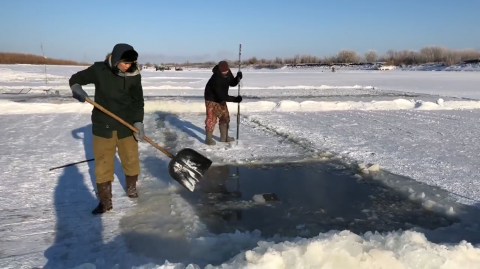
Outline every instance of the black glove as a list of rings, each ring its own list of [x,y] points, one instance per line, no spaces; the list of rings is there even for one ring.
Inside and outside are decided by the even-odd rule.
[[[242,101],[242,97],[240,96],[236,96],[238,97],[233,97],[235,98],[234,102],[237,103],[243,102]]]
[[[75,85],[71,86],[72,93],[72,97],[80,102],[85,102],[87,97],[88,97],[88,94],[83,90],[82,86],[78,84],[73,84]]]
[[[238,71],[237,74],[237,81],[240,81],[243,77],[243,75],[241,71]]]

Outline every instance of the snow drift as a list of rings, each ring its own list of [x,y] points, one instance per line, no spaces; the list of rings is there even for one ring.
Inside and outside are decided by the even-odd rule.
[[[298,102],[289,100],[285,100],[278,102],[267,101],[247,102],[241,103],[241,111],[246,112],[307,112],[330,111],[359,110],[443,110],[466,109],[480,109],[480,101],[445,101],[439,98],[436,103],[419,100],[395,99],[388,101],[376,101],[366,102],[346,101],[342,102],[330,101],[308,101]],[[1,114],[64,113],[90,113],[93,107],[82,103],[62,103],[58,104],[48,103],[24,103],[2,100],[0,102]],[[172,100],[167,100],[163,101],[145,101],[145,113],[161,112],[178,113],[205,113],[205,106],[204,102],[194,101],[189,102]],[[231,113],[236,113],[237,103],[227,103]]]
[[[462,242],[455,246],[447,246],[434,244],[428,241],[422,233],[408,231],[383,234],[368,232],[361,236],[347,231],[331,231],[309,239],[297,238],[277,243],[270,241],[259,241],[256,248],[241,252],[227,262],[218,266],[208,265],[204,267],[208,269],[221,268],[226,269],[249,268],[267,269],[274,268],[278,269],[301,268],[357,268],[361,269],[382,268],[403,269],[407,268],[440,269],[480,268],[480,248],[474,248],[470,243]],[[200,268],[195,264],[171,263],[167,261],[161,265],[156,265],[152,263],[137,267],[135,269],[170,268]],[[214,238],[199,238],[206,248],[214,246],[220,247],[215,243],[234,243],[220,240],[221,236]],[[239,233],[231,236],[243,242],[246,238]],[[97,268],[90,264],[84,264],[75,268]]]

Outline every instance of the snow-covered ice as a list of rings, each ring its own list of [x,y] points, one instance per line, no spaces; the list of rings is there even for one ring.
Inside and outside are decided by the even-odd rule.
[[[92,158],[89,118],[92,106],[71,101],[68,90],[68,77],[83,67],[69,66],[48,66],[46,84],[43,66],[25,65],[0,65],[0,90],[11,93],[24,88],[32,89],[28,94],[1,94],[0,109],[1,136],[0,173],[0,268],[44,267],[54,268],[120,268],[196,268],[189,263],[201,264],[211,260],[220,261],[221,265],[205,267],[212,268],[480,268],[478,213],[480,194],[478,155],[480,148],[477,137],[480,102],[480,77],[477,72],[339,70],[335,73],[318,69],[245,70],[241,90],[246,99],[241,105],[240,141],[230,144],[218,143],[213,148],[204,144],[203,88],[212,71],[198,69],[158,72],[148,70],[142,71],[146,100],[146,134],[153,140],[175,152],[182,148],[191,147],[212,159],[215,164],[251,164],[337,160],[347,167],[355,167],[358,179],[390,173],[405,177],[405,180],[383,178],[384,183],[409,193],[412,200],[421,200],[425,208],[437,209],[438,204],[445,213],[461,217],[463,222],[432,231],[415,228],[405,231],[357,234],[347,230],[322,233],[314,236],[266,238],[257,231],[217,234],[210,233],[193,207],[180,195],[181,187],[169,177],[167,169],[168,157],[146,143],[140,145],[142,173],[139,185],[140,199],[131,201],[124,193],[122,173],[118,160],[114,188],[114,210],[101,217],[93,217],[90,212],[96,204],[91,163],[49,171],[50,167]],[[157,257],[176,257],[167,261],[140,255],[128,248],[133,237],[136,248],[141,246],[141,232],[163,234],[175,255],[163,255],[159,252]],[[236,104],[229,104],[232,115],[231,136],[236,133]],[[447,193],[445,201],[428,191],[435,187]],[[427,240],[426,238],[453,238],[449,244]],[[59,90],[59,95],[45,95],[44,89]],[[199,252],[179,251],[183,246]],[[153,249],[169,250],[163,247],[147,245]],[[230,95],[236,95],[238,88],[231,88]],[[468,214],[460,213],[465,208],[470,208]],[[86,90],[92,93],[93,87],[87,85]],[[226,261],[221,254],[234,258]],[[224,248],[217,254],[215,248]]]
[[[289,98],[303,96],[310,98],[317,96],[360,95],[373,96],[378,95],[386,91],[395,91],[479,99],[480,95],[478,88],[480,81],[478,72],[449,72],[445,71],[437,72],[357,70],[346,70],[333,73],[327,70],[305,69],[291,69],[286,68],[277,70],[259,69],[261,70],[242,69],[246,76],[242,84],[242,95],[253,97],[268,97]],[[0,65],[0,89],[19,89],[24,88],[41,89],[50,88],[59,90],[68,94],[68,78],[74,73],[86,67],[75,66],[47,66],[48,81],[45,85],[44,65]],[[203,97],[203,89],[211,73],[211,69],[185,69],[185,71],[164,71],[142,70],[143,85],[147,96],[177,97],[182,96],[196,96]],[[93,86],[85,87],[88,92],[93,92]],[[237,89],[232,87],[231,92],[236,93]],[[237,72],[236,68],[232,68],[232,72]],[[377,89],[383,91],[378,93]]]
[[[466,204],[473,204],[478,203],[480,196],[480,182],[478,178],[480,171],[480,165],[476,160],[480,150],[480,145],[477,141],[479,130],[478,120],[480,115],[480,110],[464,111],[354,111],[331,111],[327,113],[266,113],[245,116],[250,120],[262,126],[270,128],[282,134],[314,148],[334,151],[358,161],[377,164],[393,173],[407,176],[428,184],[438,186],[451,192],[453,197]]]

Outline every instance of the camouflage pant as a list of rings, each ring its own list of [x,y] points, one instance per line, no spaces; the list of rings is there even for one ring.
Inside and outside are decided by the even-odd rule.
[[[218,103],[210,101],[205,101],[206,108],[206,112],[205,129],[208,131],[213,132],[215,126],[217,122],[217,117],[219,120],[219,125],[228,125],[230,121],[230,118],[228,108],[226,104],[222,105]]]

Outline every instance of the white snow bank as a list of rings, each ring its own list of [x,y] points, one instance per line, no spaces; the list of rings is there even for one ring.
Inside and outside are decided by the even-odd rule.
[[[284,269],[291,268],[349,268],[368,269],[379,268],[402,269],[406,268],[441,269],[480,268],[480,248],[476,248],[466,242],[462,242],[454,246],[447,246],[434,244],[428,241],[423,234],[411,231],[382,234],[368,232],[361,236],[345,230],[341,232],[331,231],[309,239],[299,238],[278,243],[266,241],[259,241],[254,249],[241,252],[227,262],[218,266],[207,265],[205,269],[221,268],[225,269],[232,268]],[[166,261],[163,265],[148,264],[134,268],[140,269],[155,268],[199,268],[193,264],[188,265]],[[77,268],[86,268],[79,265]]]
[[[357,102],[355,101],[332,101],[328,102],[318,101],[306,101],[300,102],[285,100],[278,102],[267,101],[247,102],[241,103],[241,111],[246,112],[266,112],[270,111],[285,112],[305,112],[328,111],[363,110],[442,110],[465,109],[480,109],[480,101],[444,101],[440,99],[436,102],[426,102],[419,100],[395,99],[397,100],[385,101]],[[61,104],[47,103],[23,103],[4,100],[0,100],[0,114],[64,113],[90,113],[93,107],[91,105],[79,103],[65,103]],[[205,113],[205,105],[203,101],[194,101],[190,102],[171,100],[163,101],[145,101],[145,112],[150,113],[159,111],[173,113]],[[237,110],[237,103],[228,103],[229,110],[234,114]]]
[[[384,235],[369,232],[362,236],[357,235],[348,231],[325,233],[311,239],[297,239],[293,241],[280,243],[259,242],[259,246],[252,250],[238,255],[230,262],[221,268],[366,268],[446,268],[480,268],[480,250],[465,242],[452,247],[442,246],[430,243],[423,234],[415,232],[391,233]]]
[[[142,86],[143,90],[164,90],[169,89],[180,90],[184,90],[201,89],[199,88],[195,88],[187,86],[183,86],[165,85],[159,85],[157,86]],[[95,87],[91,87],[92,91],[94,88]]]
[[[269,86],[263,87],[247,86],[240,88],[243,90],[333,90],[338,89],[345,90],[349,89],[366,90],[374,89],[374,86],[365,86],[357,85],[349,86],[347,85],[343,86],[321,85],[317,86],[301,85],[295,85],[293,86]],[[204,90],[205,86],[200,84],[199,87],[194,87],[183,85],[174,85],[166,84],[162,85],[157,83],[152,86],[148,84],[144,83],[143,90]],[[11,86],[1,86],[0,89],[8,89],[29,88],[33,89],[44,88],[49,88],[61,90],[70,90],[69,86],[64,84],[58,85],[52,85],[47,86],[43,85]],[[40,76],[29,78],[22,75],[18,75],[10,78],[0,77],[6,81],[3,82],[23,82],[21,81],[30,82],[44,82],[45,78]],[[63,80],[67,81],[64,78],[52,75],[48,75],[48,80],[51,81],[54,79]],[[90,84],[82,87],[86,90],[94,90],[94,86]],[[189,85],[197,82],[183,82]],[[176,78],[180,80],[184,78]],[[161,78],[154,78],[160,80]],[[233,87],[231,90],[234,91]]]
[[[246,86],[241,88],[241,89],[248,90],[266,89],[267,90],[286,90],[284,89],[293,90],[318,90],[337,89],[371,89],[375,88],[373,86],[369,86],[353,85],[354,86],[344,85],[337,86],[329,85],[320,85],[316,86],[306,85],[293,85],[291,86],[274,86],[260,87],[256,87]]]

